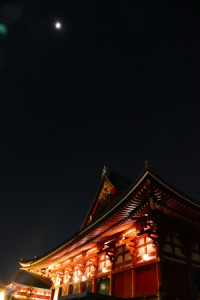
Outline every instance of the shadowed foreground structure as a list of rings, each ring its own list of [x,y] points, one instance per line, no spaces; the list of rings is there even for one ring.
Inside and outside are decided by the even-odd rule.
[[[23,299],[46,300],[50,300],[51,296],[51,292],[49,289],[52,283],[49,279],[38,276],[36,277],[31,274],[26,272],[22,270],[19,270],[16,275],[14,279],[6,288],[6,299],[16,299],[14,300]]]
[[[21,268],[38,276],[53,280],[51,300],[76,298],[97,299],[95,294],[104,295],[103,299],[111,296],[124,298],[145,299],[198,299],[200,291],[200,204],[178,191],[155,174],[147,165],[135,182],[105,168],[104,169],[98,191],[79,232],[59,246],[43,256],[27,261],[21,260]]]

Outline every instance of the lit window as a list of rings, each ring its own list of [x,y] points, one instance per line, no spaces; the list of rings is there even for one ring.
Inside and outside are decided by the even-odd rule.
[[[100,294],[109,295],[110,293],[110,278],[108,277],[104,278],[101,278],[98,282],[98,293]]]

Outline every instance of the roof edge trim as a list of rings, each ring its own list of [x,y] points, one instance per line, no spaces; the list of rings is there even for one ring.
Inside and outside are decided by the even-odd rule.
[[[199,209],[200,207],[200,205],[197,203],[193,201],[182,195],[182,194],[175,190],[171,187],[165,183],[156,176],[149,171],[149,174],[156,180],[166,188],[172,191],[173,193],[182,198],[188,202],[198,207]]]

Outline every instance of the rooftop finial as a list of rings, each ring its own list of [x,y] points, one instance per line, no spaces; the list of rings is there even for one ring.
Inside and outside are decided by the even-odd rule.
[[[104,164],[103,172],[102,173],[102,177],[106,174],[107,170],[107,168]]]
[[[149,164],[148,160],[145,160],[145,169],[148,169],[149,168]]]

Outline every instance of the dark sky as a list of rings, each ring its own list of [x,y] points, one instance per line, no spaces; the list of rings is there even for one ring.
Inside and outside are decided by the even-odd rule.
[[[40,1],[32,0],[0,1],[0,23],[6,24],[8,32],[0,35],[0,235],[0,280],[10,281],[15,274],[20,259],[32,258],[45,253],[66,239],[80,228],[99,185],[104,164],[112,170],[134,180],[143,168],[146,158],[155,171],[178,188],[194,198],[199,199],[200,140],[199,128],[200,116],[200,8],[194,1],[183,5],[183,1],[73,0]],[[55,30],[53,25],[56,20],[62,21],[63,27],[61,31]]]

